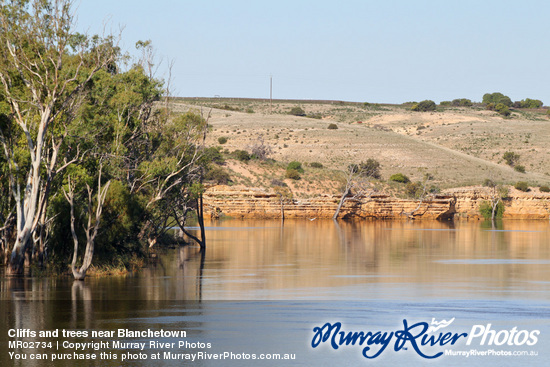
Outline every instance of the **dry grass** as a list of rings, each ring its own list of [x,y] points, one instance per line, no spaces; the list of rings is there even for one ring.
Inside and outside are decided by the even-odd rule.
[[[419,113],[410,111],[406,106],[376,105],[367,106],[355,103],[302,101],[274,101],[271,114],[269,101],[261,100],[200,99],[196,100],[178,100],[175,104],[176,109],[182,111],[193,108],[223,107],[212,109],[209,122],[213,129],[207,138],[210,145],[218,145],[218,138],[222,136],[229,138],[222,148],[230,150],[247,149],[261,138],[274,149],[271,157],[282,164],[278,169],[249,171],[248,183],[264,186],[271,177],[284,176],[284,163],[296,160],[306,163],[321,162],[328,170],[306,170],[308,179],[297,184],[302,192],[308,193],[306,181],[315,181],[315,177],[326,179],[332,183],[329,187],[338,186],[339,181],[334,170],[344,169],[348,164],[361,162],[369,158],[376,158],[382,164],[382,175],[386,180],[391,174],[400,172],[418,181],[428,172],[433,176],[435,184],[442,188],[480,184],[487,178],[504,183],[526,181],[533,185],[550,184],[550,168],[546,163],[550,155],[550,122],[542,111],[515,111],[511,119],[504,119],[493,112],[472,108],[449,108],[436,112]],[[527,172],[522,174],[504,164],[502,156],[505,151],[513,151],[521,155],[519,164],[525,165]],[[291,116],[286,113],[294,106],[301,106],[307,114],[321,118],[314,118]],[[330,123],[337,123],[338,130],[326,129]],[[240,175],[246,177],[246,173],[241,170]]]

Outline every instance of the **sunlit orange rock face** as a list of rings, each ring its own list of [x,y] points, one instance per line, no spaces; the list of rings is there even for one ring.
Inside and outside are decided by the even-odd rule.
[[[455,218],[480,219],[479,207],[483,201],[491,201],[491,190],[484,187],[467,187],[447,190],[440,194],[431,196],[422,201],[396,198],[381,194],[358,200],[349,198],[344,205],[338,217],[342,218],[379,219],[437,219],[444,220]],[[227,216],[235,218],[255,218],[260,219],[281,218],[283,210],[285,218],[332,218],[336,210],[340,197],[333,195],[324,195],[312,198],[302,199],[297,198],[287,199],[282,203],[278,194],[257,188],[236,187],[219,185],[208,188],[204,195],[205,213],[211,217]],[[505,209],[504,217],[511,219],[548,219],[550,214],[550,195],[546,193],[534,192],[525,193],[511,188],[508,197],[504,199]]]

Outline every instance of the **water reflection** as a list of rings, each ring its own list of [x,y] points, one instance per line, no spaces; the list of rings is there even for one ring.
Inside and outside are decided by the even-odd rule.
[[[370,298],[374,295],[386,298],[401,298],[403,294],[396,294],[392,288],[405,287],[412,291],[433,288],[436,293],[463,298],[471,297],[481,289],[493,289],[503,294],[512,292],[520,286],[532,291],[531,296],[538,297],[541,283],[549,279],[550,243],[548,223],[520,221],[505,222],[495,229],[483,222],[389,222],[381,221],[365,222],[286,220],[283,225],[278,221],[227,221],[208,223],[208,248],[202,252],[198,246],[186,246],[159,251],[154,262],[137,275],[125,277],[88,278],[84,283],[74,282],[68,278],[2,278],[0,299],[23,300],[54,299],[85,300],[132,299],[139,300],[297,299]]]
[[[550,233],[547,222],[505,221],[495,228],[480,222],[387,222],[381,221],[365,222],[286,220],[283,225],[278,221],[227,221],[208,223],[206,252],[193,245],[159,251],[151,265],[135,276],[95,278],[90,277],[84,282],[76,282],[68,277],[48,278],[1,278],[0,286],[0,345],[7,343],[6,328],[49,330],[60,328],[88,330],[109,330],[121,327],[137,329],[152,328],[184,328],[192,331],[192,339],[209,338],[224,343],[234,343],[234,330],[245,327],[255,334],[260,331],[248,321],[254,312],[251,307],[261,300],[292,300],[292,306],[269,303],[272,329],[280,325],[279,339],[285,339],[285,330],[302,333],[310,329],[310,324],[304,325],[306,319],[312,323],[322,320],[329,310],[340,309],[345,317],[366,318],[359,310],[370,309],[368,322],[389,326],[405,309],[417,316],[424,313],[430,318],[439,313],[444,317],[495,315],[496,306],[510,318],[535,313],[547,321],[548,299],[550,292]],[[209,302],[213,300],[250,300],[245,307]],[[266,314],[258,310],[257,320],[266,319]],[[222,321],[229,322],[219,334],[219,326]],[[312,305],[312,299],[325,302]],[[267,303],[257,303],[262,310]],[[28,361],[19,365],[33,365]],[[450,316],[446,310],[454,310]]]

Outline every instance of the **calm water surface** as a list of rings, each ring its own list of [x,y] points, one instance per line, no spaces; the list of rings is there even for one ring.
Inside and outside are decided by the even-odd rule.
[[[296,353],[296,360],[286,363],[267,361],[233,361],[233,365],[353,365],[365,363],[383,365],[423,365],[427,362],[411,350],[395,352],[390,346],[378,359],[367,360],[361,356],[361,347],[348,346],[335,351],[327,346],[311,349],[312,329],[327,322],[341,321],[347,331],[394,331],[403,328],[403,319],[415,322],[455,318],[452,331],[469,332],[473,325],[491,323],[495,329],[541,330],[539,342],[532,348],[502,346],[498,349],[537,351],[538,357],[441,357],[430,364],[450,366],[492,365],[497,366],[550,365],[550,272],[550,226],[548,222],[511,221],[500,224],[495,230],[481,222],[339,222],[315,220],[280,221],[246,221],[228,220],[209,223],[207,252],[203,255],[193,246],[171,249],[159,252],[156,261],[137,275],[124,277],[87,278],[85,282],[73,282],[70,278],[20,279],[2,279],[0,283],[0,340],[3,352],[9,351],[7,329],[22,328],[37,330],[72,329],[85,330],[147,329],[186,330],[188,341],[212,343],[212,350],[253,353]],[[124,362],[112,361],[83,362],[63,361],[57,365],[181,365],[183,361],[153,360]],[[11,359],[7,353],[1,353],[0,365],[51,365],[51,363]],[[189,365],[226,365],[231,363],[202,360]],[[146,338],[125,338],[130,341],[150,341]],[[463,345],[456,350],[472,349]],[[25,355],[33,351],[17,350]]]

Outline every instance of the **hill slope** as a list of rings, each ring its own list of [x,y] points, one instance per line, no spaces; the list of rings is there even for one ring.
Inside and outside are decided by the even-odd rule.
[[[178,111],[202,107],[205,114],[212,107],[209,123],[213,128],[208,137],[208,145],[218,145],[218,138],[223,136],[229,140],[222,147],[231,151],[238,149],[248,149],[261,139],[273,149],[272,159],[283,162],[297,160],[305,163],[319,162],[331,169],[341,169],[352,163],[358,163],[369,158],[376,158],[382,164],[382,176],[387,179],[391,174],[401,172],[416,180],[420,180],[428,172],[432,175],[436,184],[442,188],[481,184],[487,178],[499,182],[512,184],[518,181],[528,181],[532,186],[550,183],[547,163],[550,153],[550,122],[545,116],[544,111],[516,110],[510,119],[504,119],[493,112],[477,108],[449,108],[435,112],[413,112],[406,106],[372,105],[338,102],[276,101],[271,110],[269,101],[264,100],[194,99],[178,99],[174,105]],[[526,167],[526,173],[517,172],[503,162],[502,155],[507,151],[513,151],[521,156],[519,163]],[[287,114],[290,108],[300,105],[307,114],[316,118],[292,116]],[[337,123],[338,129],[328,130],[329,123]]]

